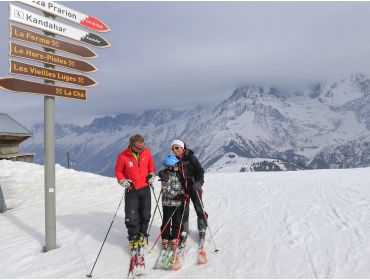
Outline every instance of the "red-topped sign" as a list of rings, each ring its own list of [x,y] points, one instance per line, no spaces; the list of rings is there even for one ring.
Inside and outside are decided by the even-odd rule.
[[[36,28],[55,34],[92,45],[96,47],[109,47],[110,45],[108,41],[96,34],[76,28],[40,15],[33,13],[21,8],[11,4],[9,4],[9,20]]]
[[[110,31],[109,27],[104,24],[103,22],[96,18],[82,13],[69,8],[62,5],[58,3],[50,1],[39,1],[21,0],[20,2],[41,10],[48,13],[71,21],[86,27],[92,30],[99,32],[105,32]]]

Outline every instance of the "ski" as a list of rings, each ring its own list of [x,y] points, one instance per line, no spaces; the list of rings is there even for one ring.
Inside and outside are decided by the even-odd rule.
[[[131,256],[129,270],[127,278],[130,279],[135,279],[136,277],[136,266],[138,258],[137,255],[137,250],[136,248],[132,248],[131,251]]]
[[[201,265],[201,264],[205,264],[207,263],[207,259],[206,252],[204,248],[200,249],[198,251],[198,258],[197,263]]]
[[[161,250],[156,262],[154,266],[154,269],[162,269],[163,267],[163,265],[165,261],[168,257],[168,255],[170,251],[170,250],[168,247],[167,249],[163,249]]]
[[[177,250],[176,256],[174,258],[172,266],[172,270],[177,270],[181,269],[184,257],[185,251],[186,240],[183,240],[179,246]]]
[[[206,249],[205,251],[204,244],[205,240],[204,239],[200,239],[198,247],[198,252],[197,263],[200,264],[206,264],[207,262]]]
[[[145,253],[145,243],[143,242],[139,244],[139,248],[137,260],[136,264],[136,268],[135,273],[137,277],[143,276],[145,273],[145,261],[144,257]]]
[[[170,248],[168,253],[162,264],[162,267],[161,268],[165,270],[169,270],[172,269],[173,258],[173,254],[174,254],[173,250]]]
[[[147,243],[146,237],[142,236],[138,239],[138,240],[130,242],[131,254],[130,264],[129,268],[128,277],[126,278],[133,279],[138,278],[144,275],[145,273],[145,258],[144,260],[145,252],[145,246]]]
[[[170,246],[166,249],[162,249],[154,266],[154,269],[157,269],[168,270],[172,269],[173,259],[174,252],[173,251],[170,247]]]

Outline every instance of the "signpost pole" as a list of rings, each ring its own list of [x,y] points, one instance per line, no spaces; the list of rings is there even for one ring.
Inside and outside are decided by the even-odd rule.
[[[1,185],[0,186],[0,213],[4,213],[8,210],[6,205],[4,197],[2,192]]]
[[[55,97],[45,96],[44,99],[44,137],[45,155],[44,168],[45,178],[44,176],[45,184],[45,252],[56,249],[56,216],[55,193]],[[44,83],[49,84],[55,84],[55,81],[44,80]],[[54,66],[45,63],[45,68],[54,68]],[[51,18],[55,18],[47,13],[44,13],[46,17]],[[47,52],[54,52],[53,50],[46,48],[43,49]],[[47,32],[43,32],[48,36],[54,36]]]
[[[54,21],[56,15],[63,18],[63,12],[56,11],[39,5],[38,1],[25,1],[28,5],[41,9],[45,16],[30,12],[9,3],[9,20],[32,27],[44,30],[44,35],[16,26],[10,25],[11,31],[10,38],[43,46],[50,57],[46,58],[37,57],[45,54],[39,50],[26,47],[15,43],[11,43],[9,55],[44,62],[44,67],[40,67],[10,60],[10,74],[31,76],[44,79],[44,84],[15,78],[0,77],[0,89],[5,89],[12,92],[19,92],[45,95],[44,100],[44,179],[45,205],[45,243],[44,252],[56,249],[56,207],[55,160],[55,96],[74,99],[86,100],[86,90],[57,86],[53,80],[75,84],[84,87],[95,85],[95,81],[86,76],[52,70],[55,65],[83,72],[91,72],[97,70],[94,66],[86,62],[71,58],[53,55],[55,49],[67,52],[84,57],[96,57],[95,53],[88,48],[60,40],[54,39],[55,35],[62,36],[97,47],[110,47],[109,42],[97,35],[59,22]],[[69,9],[68,17],[74,15],[76,20],[69,19],[91,29],[101,32],[111,31],[108,27],[96,18]],[[65,7],[53,2],[54,6]],[[16,63],[23,67],[15,67]]]

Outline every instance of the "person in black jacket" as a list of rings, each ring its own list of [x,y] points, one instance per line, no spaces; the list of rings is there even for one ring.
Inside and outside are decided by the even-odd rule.
[[[204,171],[199,161],[192,150],[188,149],[183,141],[177,139],[171,142],[171,148],[176,157],[180,160],[179,168],[179,172],[182,179],[182,183],[186,191],[189,195],[193,203],[197,216],[197,223],[199,234],[200,242],[204,241],[207,227],[208,215],[204,210],[204,207],[202,199],[202,188],[204,181]],[[187,232],[188,230],[188,223],[187,219],[184,223],[184,227]]]

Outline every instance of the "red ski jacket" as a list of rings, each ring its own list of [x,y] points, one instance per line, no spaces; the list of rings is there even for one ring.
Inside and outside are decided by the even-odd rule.
[[[149,149],[145,148],[141,153],[138,161],[133,155],[130,149],[130,145],[128,148],[119,154],[117,158],[115,169],[115,174],[118,182],[123,179],[127,179],[131,180],[134,184],[136,189],[140,189],[149,185],[146,179],[149,173],[152,172],[155,174],[155,170],[154,161],[151,154]],[[132,188],[130,186],[130,191]]]

